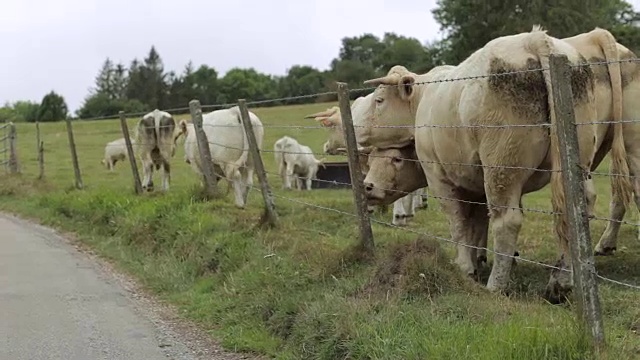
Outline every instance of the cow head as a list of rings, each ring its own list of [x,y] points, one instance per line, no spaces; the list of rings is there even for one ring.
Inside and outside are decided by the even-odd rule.
[[[368,171],[364,180],[365,188],[368,204],[373,205],[383,205],[390,204],[411,192],[427,186],[427,181],[421,165],[417,158],[414,142],[408,145],[401,148],[392,148],[382,149],[374,148],[370,153],[368,159]]]
[[[386,76],[365,81],[365,85],[377,86],[373,93],[364,100],[362,111],[354,112],[354,124],[360,125],[355,129],[359,145],[368,146],[374,146],[380,148],[405,145],[409,143],[414,131],[413,126],[415,122],[415,85],[417,75],[409,71],[405,67],[397,65],[390,69]],[[375,126],[390,126],[380,128]]]
[[[305,119],[312,118],[330,130],[329,138],[327,140],[323,145],[323,152],[330,155],[337,155],[343,152],[346,146],[342,127],[342,123],[339,109],[336,105],[332,107],[320,112],[305,116]]]

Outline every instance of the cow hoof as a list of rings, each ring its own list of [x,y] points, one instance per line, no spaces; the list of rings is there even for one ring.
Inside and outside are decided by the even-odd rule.
[[[594,256],[609,256],[614,255],[614,254],[617,249],[616,247],[606,247],[601,250],[595,250],[594,252]]]

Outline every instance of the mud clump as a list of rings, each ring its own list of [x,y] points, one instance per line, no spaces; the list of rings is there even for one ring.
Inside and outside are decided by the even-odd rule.
[[[375,272],[368,284],[359,292],[361,296],[372,296],[381,295],[387,297],[394,295],[408,300],[422,298],[431,298],[453,292],[472,293],[477,286],[471,280],[464,277],[457,267],[452,263],[450,258],[445,254],[438,241],[424,237],[419,237],[415,240],[390,245],[378,260]]]

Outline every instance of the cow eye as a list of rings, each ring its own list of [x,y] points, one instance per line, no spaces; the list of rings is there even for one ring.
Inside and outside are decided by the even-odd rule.
[[[402,162],[402,159],[398,157],[393,157],[392,160],[394,163],[398,163]]]
[[[382,98],[376,98],[375,101],[377,104],[381,104],[382,103],[384,99]]]

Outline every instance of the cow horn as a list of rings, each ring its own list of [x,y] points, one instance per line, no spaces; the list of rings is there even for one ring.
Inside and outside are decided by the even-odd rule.
[[[399,74],[395,73],[393,73],[386,76],[378,78],[367,80],[362,83],[365,85],[372,85],[376,86],[381,84],[394,86],[392,85],[397,85],[400,79],[400,78]]]
[[[336,107],[332,107],[320,112],[315,113],[304,117],[306,119],[318,117],[329,117],[334,114],[338,111],[338,108]]]

